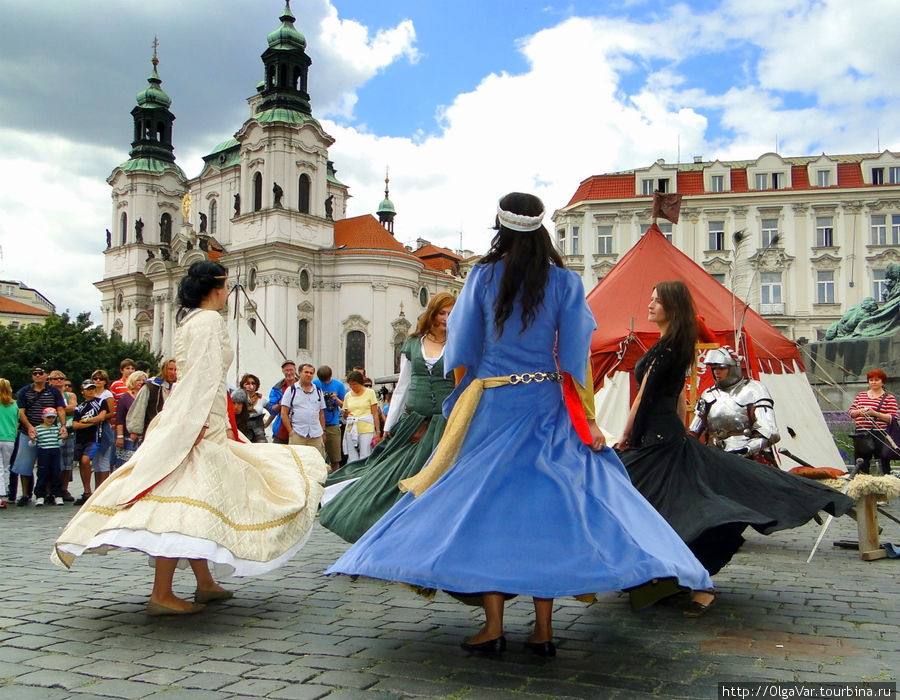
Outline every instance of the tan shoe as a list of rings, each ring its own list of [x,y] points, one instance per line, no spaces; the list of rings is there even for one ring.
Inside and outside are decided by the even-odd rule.
[[[206,606],[202,604],[194,603],[190,608],[184,609],[172,608],[149,600],[146,607],[147,614],[153,616],[188,615],[197,613],[203,610]]]
[[[199,588],[195,590],[195,603],[199,604],[203,604],[216,601],[223,601],[233,598],[233,592],[226,590],[203,590]]]

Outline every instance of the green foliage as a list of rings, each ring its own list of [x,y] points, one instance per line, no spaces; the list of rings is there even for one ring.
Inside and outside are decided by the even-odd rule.
[[[94,326],[90,319],[90,313],[83,312],[72,321],[67,313],[50,315],[43,324],[18,328],[0,327],[0,376],[9,379],[14,391],[31,382],[31,368],[39,365],[49,372],[58,369],[66,373],[75,388],[96,369],[103,369],[109,374],[111,381],[119,377],[119,363],[126,357],[136,361],[145,360],[156,372],[162,356],[154,353],[140,342],[125,343],[116,331],[108,335],[101,327]]]

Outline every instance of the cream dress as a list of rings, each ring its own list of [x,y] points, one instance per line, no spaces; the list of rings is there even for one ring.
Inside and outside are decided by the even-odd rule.
[[[225,374],[234,357],[222,315],[211,310],[193,310],[181,323],[175,334],[175,349],[179,378],[163,409],[150,424],[145,441],[130,460],[120,467],[99,487],[62,532],[50,557],[55,564],[68,568],[81,553],[104,553],[110,548],[134,549],[154,556],[205,559],[215,565],[215,575],[251,576],[268,572],[289,560],[308,540],[322,492],[328,468],[316,448],[301,446],[241,443],[225,438],[228,425]],[[199,444],[193,445],[204,424],[210,425]]]

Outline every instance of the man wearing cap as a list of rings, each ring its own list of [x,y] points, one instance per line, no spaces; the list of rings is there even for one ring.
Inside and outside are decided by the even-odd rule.
[[[288,444],[289,437],[286,426],[282,426],[281,411],[281,402],[285,391],[296,382],[296,366],[295,362],[288,360],[282,364],[283,380],[271,388],[268,402],[265,407],[274,418],[272,427],[273,433],[273,442],[280,444]]]
[[[58,414],[65,414],[66,404],[59,390],[49,385],[47,372],[41,366],[35,366],[32,371],[33,383],[22,388],[17,395],[17,404],[19,408],[19,423],[16,444],[16,455],[11,471],[19,476],[22,486],[22,495],[17,501],[17,506],[26,506],[30,501],[33,490],[34,467],[38,454],[36,426],[42,424],[42,413],[45,408],[54,408]],[[60,437],[65,438],[67,433],[64,425],[60,431]]]
[[[77,406],[74,413],[72,426],[75,431],[75,446],[74,459],[79,465],[79,471],[83,488],[83,495],[74,502],[75,506],[83,505],[92,494],[91,484],[92,460],[99,445],[101,428],[108,415],[102,403],[97,398],[97,388],[92,379],[86,379],[81,385],[84,401]],[[109,473],[98,472],[94,478],[98,486]]]

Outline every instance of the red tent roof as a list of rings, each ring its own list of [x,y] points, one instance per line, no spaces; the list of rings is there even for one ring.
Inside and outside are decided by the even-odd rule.
[[[652,289],[657,282],[668,280],[682,280],[690,290],[699,314],[720,343],[734,345],[734,314],[739,318],[745,303],[736,298],[704,269],[672,245],[656,227],[652,226],[636,245],[630,249],[586,297],[598,326],[592,337],[591,351],[595,388],[614,370],[630,371],[639,357],[659,338],[657,327],[647,319],[647,307]],[[747,309],[743,324],[748,340],[746,351],[753,374],[794,372],[794,363],[803,366],[796,344],[787,338],[751,309]]]

